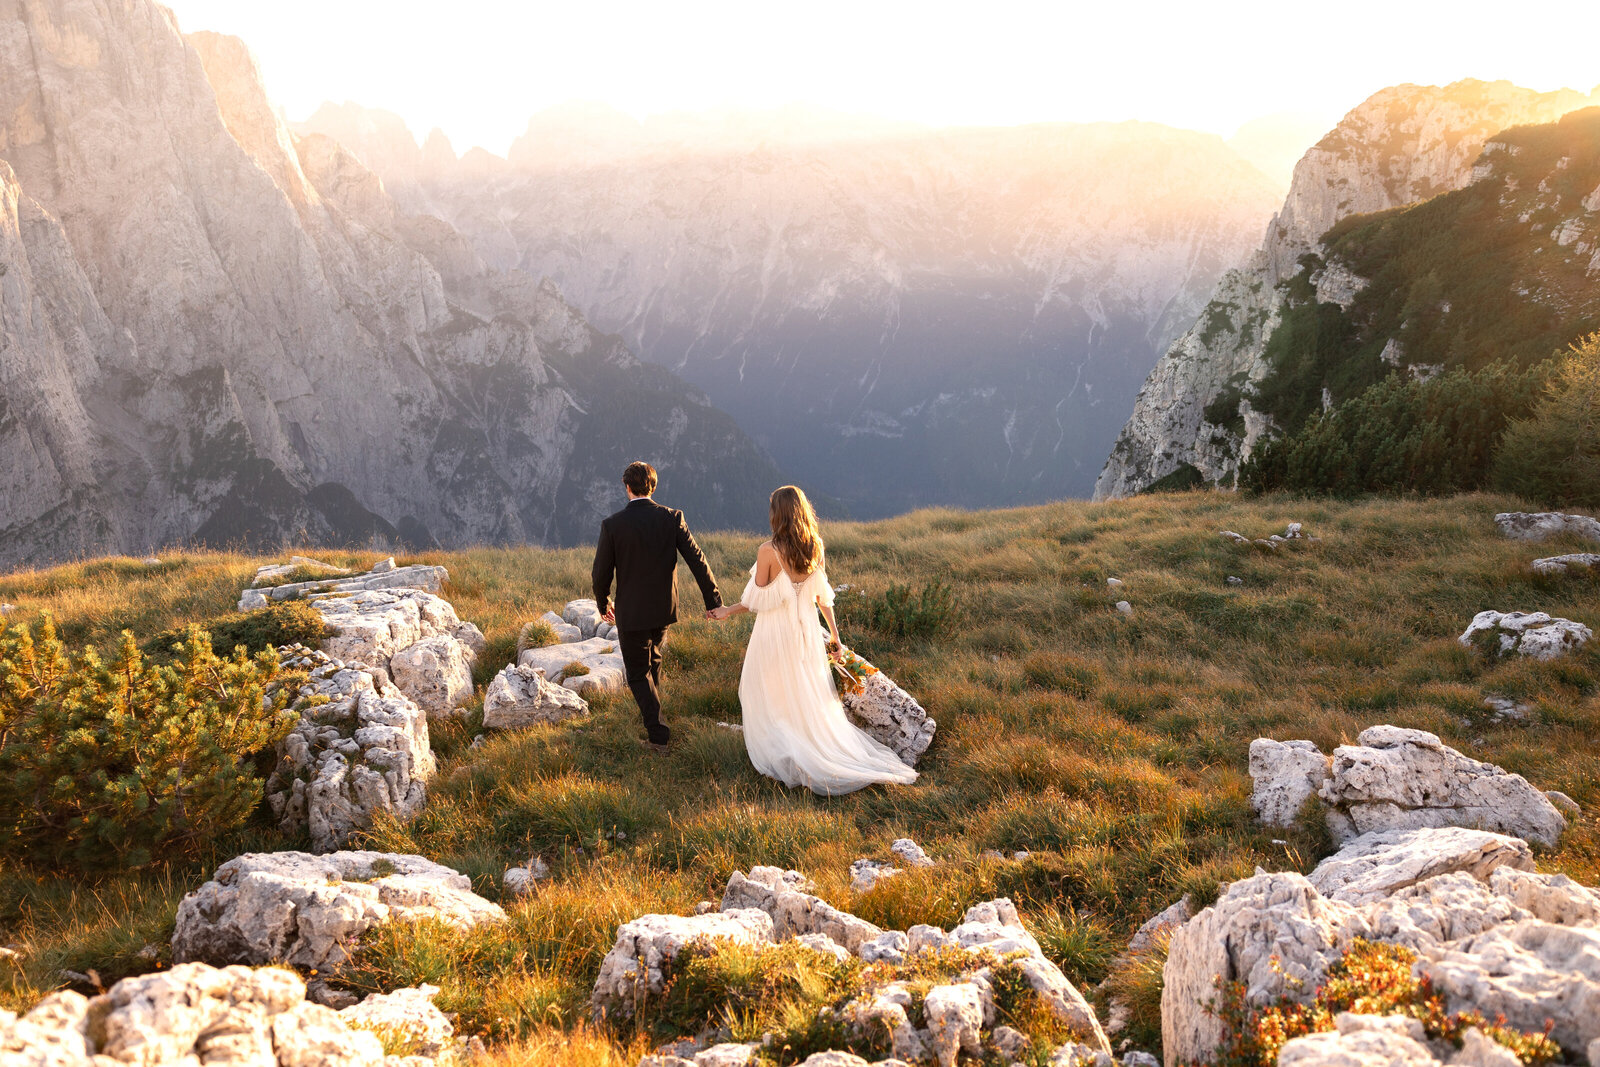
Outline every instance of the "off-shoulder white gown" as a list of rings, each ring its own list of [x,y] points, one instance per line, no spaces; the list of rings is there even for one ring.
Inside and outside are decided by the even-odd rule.
[[[756,616],[743,665],[739,689],[743,718],[743,734],[752,764],[761,773],[793,787],[802,785],[821,795],[845,794],[879,782],[911,783],[919,776],[889,749],[849,722],[836,690],[826,651],[827,634],[819,619],[815,604],[833,605],[834,596],[822,567],[796,584],[782,568],[766,587],[756,585],[754,566],[740,602]]]

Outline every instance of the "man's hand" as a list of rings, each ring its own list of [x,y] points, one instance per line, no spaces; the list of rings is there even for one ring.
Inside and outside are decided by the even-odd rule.
[[[614,608],[609,607],[602,617],[603,621],[614,626],[615,625]]]
[[[716,609],[707,609],[704,614],[705,619],[721,621],[722,617],[718,615]]]

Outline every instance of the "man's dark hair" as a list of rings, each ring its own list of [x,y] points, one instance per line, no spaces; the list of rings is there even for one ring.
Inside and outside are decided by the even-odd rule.
[[[657,471],[649,464],[641,461],[635,461],[626,468],[623,475],[623,481],[628,490],[636,497],[650,496],[654,491],[658,483]]]

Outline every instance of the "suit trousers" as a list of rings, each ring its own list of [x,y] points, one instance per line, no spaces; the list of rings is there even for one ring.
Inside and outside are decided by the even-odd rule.
[[[661,707],[659,694],[660,674],[666,627],[651,630],[637,630],[619,631],[617,637],[625,669],[627,683],[640,710],[648,737],[652,743],[667,744],[670,738],[670,731],[660,718]]]

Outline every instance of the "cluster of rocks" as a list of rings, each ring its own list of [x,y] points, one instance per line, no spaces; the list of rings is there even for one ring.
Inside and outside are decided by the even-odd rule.
[[[424,1067],[453,1045],[453,1024],[432,1002],[436,987],[408,989],[371,997],[339,1012],[307,999],[307,986],[297,974],[277,967],[215,966],[184,962],[166,971],[120,980],[107,992],[91,999],[73,991],[53,992],[22,1017],[0,1010],[0,1061],[19,1067],[112,1067],[118,1063],[147,1067],[190,1067],[201,1063],[217,1067]],[[413,1054],[385,1056],[383,1036],[406,1046]]]
[[[851,888],[854,893],[868,892],[880,882],[903,873],[904,868],[889,865],[894,861],[886,862],[864,857],[854,861],[850,866]],[[906,837],[894,840],[890,847],[891,854],[908,868],[919,868],[932,867],[938,864],[913,840]]]
[[[1310,741],[1254,740],[1249,749],[1249,770],[1254,784],[1252,804],[1259,818],[1270,826],[1291,827],[1309,797],[1320,800],[1328,826],[1337,841],[1344,842],[1368,833],[1443,827],[1472,827],[1498,831],[1553,847],[1568,823],[1552,797],[1572,805],[1564,795],[1543,793],[1521,776],[1463,755],[1429,732],[1379,725],[1361,732],[1355,745],[1339,745],[1329,758]]]
[[[548,681],[578,694],[619,692],[626,686],[626,676],[615,628],[604,620],[594,599],[580,599],[568,603],[560,616],[549,612],[539,620],[549,624],[560,640],[555,644],[521,649],[517,663],[506,669],[508,673],[518,667],[541,671]]]
[[[632,1018],[667,988],[674,958],[688,945],[727,941],[761,950],[789,941],[836,958],[891,966],[868,972],[862,993],[836,1012],[845,1029],[863,1036],[888,1034],[896,1060],[953,1066],[961,1056],[997,1055],[1009,1062],[1027,1052],[1027,1037],[996,1022],[991,960],[1002,957],[1014,964],[1046,1009],[1078,1039],[1048,1052],[1063,1064],[1085,1060],[1110,1062],[1110,1046],[1090,1006],[1023,927],[1011,901],[1003,898],[974,906],[952,931],[920,924],[907,931],[884,930],[809,893],[810,884],[798,872],[760,867],[731,875],[720,906],[707,903],[696,916],[646,915],[622,925],[601,969],[590,1000],[595,1019]],[[710,1037],[684,1042],[641,1061],[641,1067],[705,1067],[752,1062],[762,1044],[710,1043]],[[920,1000],[889,969],[923,953],[944,950],[972,954],[971,968],[926,991]],[[815,1067],[865,1063],[843,1049],[807,1059]]]
[[[296,645],[280,648],[280,662],[286,669],[308,674],[294,702],[301,719],[277,747],[278,761],[264,789],[279,828],[290,835],[308,831],[315,851],[326,852],[342,848],[356,830],[368,829],[380,813],[405,823],[419,813],[425,804],[427,784],[436,770],[426,713],[380,671],[335,659],[323,652]]]
[[[507,919],[501,907],[473,893],[467,876],[416,855],[347,850],[324,855],[287,851],[243,854],[221,865],[210,880],[184,897],[177,911],[171,949],[176,962],[203,962],[215,965],[285,963],[296,967],[335,970],[348,959],[357,940],[369,930],[387,922],[433,919],[460,929]]]
[[[1309,543],[1317,543],[1321,538],[1306,535],[1303,531],[1303,525],[1298,522],[1290,522],[1284,534],[1272,534],[1265,538],[1250,538],[1231,530],[1220,531],[1219,536],[1223,539],[1242,546],[1250,545],[1274,551],[1287,541],[1303,540]]]
[[[436,595],[449,575],[445,568],[421,565],[397,568],[390,557],[365,574],[330,580],[245,590],[239,610],[261,608],[271,601],[303,596],[321,616],[329,631],[320,649],[335,659],[370,670],[393,683],[434,718],[452,714],[471,700],[474,691],[472,670],[486,643],[477,626],[459,619],[451,603]],[[296,556],[297,563],[262,568],[263,575],[317,562]]]
[[[1487,610],[1478,613],[1458,639],[1463,646],[1473,647],[1480,641],[1489,640],[1498,656],[1519,655],[1542,661],[1549,661],[1582,647],[1592,636],[1592,631],[1588,626],[1563,618],[1557,618],[1543,612],[1505,612]]]
[[[1261,1008],[1280,999],[1305,1002],[1357,939],[1400,945],[1418,956],[1412,973],[1429,980],[1450,1013],[1473,1012],[1527,1033],[1547,1033],[1571,1057],[1600,1058],[1600,894],[1561,875],[1536,873],[1529,845],[1516,837],[1457,827],[1383,831],[1360,835],[1309,874],[1262,872],[1228,886],[1217,902],[1174,930],[1165,966],[1162,1005],[1163,1047],[1168,1065],[1204,1062],[1216,1055],[1225,1025],[1213,1010],[1219,980],[1240,983],[1247,1006]],[[1432,1064],[1441,1061],[1510,1067],[1515,1061],[1469,1033],[1466,1043],[1483,1057],[1463,1060],[1455,1049],[1431,1048],[1410,1019],[1340,1018],[1337,1031],[1293,1040],[1283,1047],[1279,1064]]]
[[[352,575],[346,570],[302,556],[293,556],[288,563],[269,565],[259,568],[250,588],[243,591],[237,610],[248,611],[267,606],[270,602],[304,598],[315,593],[353,593],[368,590],[407,588],[437,593],[448,578],[448,570],[441,566],[419,565],[399,567],[392,556],[382,560],[365,573]],[[266,584],[301,568],[326,570],[327,578],[280,585]]]

